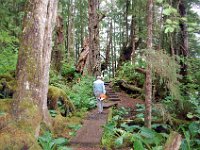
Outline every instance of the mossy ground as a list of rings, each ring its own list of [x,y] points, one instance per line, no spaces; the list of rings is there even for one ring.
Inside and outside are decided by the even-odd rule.
[[[13,99],[1,99],[0,102],[0,112],[3,112],[0,116],[0,141],[1,149],[37,149],[37,150],[41,149],[38,142],[34,135],[34,130],[38,125],[38,123],[41,119],[41,114],[39,114],[37,110],[37,106],[33,104],[26,100],[25,100],[20,103],[21,110],[22,110],[21,119],[16,122],[13,118],[10,111],[12,110],[13,105]],[[52,132],[54,138],[62,137],[69,138],[71,137],[70,133],[73,130],[69,128],[68,125],[77,125],[82,123],[82,119],[86,116],[86,111],[84,110],[80,110],[76,112],[74,112],[73,116],[64,117],[60,114],[58,115],[54,118],[52,118],[52,126],[50,127],[46,125],[42,122],[41,125],[40,133],[41,135],[45,132],[49,130]]]
[[[64,117],[61,115],[57,115],[54,119],[53,117],[52,130],[54,137],[60,137],[71,138],[70,132],[72,132],[72,129],[68,127],[70,126],[68,125],[75,125],[82,124],[82,121],[85,116],[86,116],[86,112],[83,110],[78,111],[80,112],[75,112],[73,116],[68,117]]]
[[[13,100],[11,99],[1,99],[0,102],[0,110],[2,113],[0,116],[0,141],[1,149],[28,149],[32,150],[37,149],[37,150],[41,149],[38,143],[36,138],[34,136],[34,130],[36,127],[39,119],[40,120],[41,119],[35,106],[33,105],[29,102],[25,101],[21,103],[20,107],[21,107],[23,111],[21,115],[21,120],[20,118],[17,122],[14,117],[13,115],[12,117],[10,110],[11,110],[13,106],[12,104]]]

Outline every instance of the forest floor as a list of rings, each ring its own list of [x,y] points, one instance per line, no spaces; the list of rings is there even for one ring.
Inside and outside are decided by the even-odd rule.
[[[130,112],[134,112],[134,111],[136,104],[140,103],[140,104],[144,102],[142,100],[130,98],[126,93],[122,91],[120,92],[113,92],[111,88],[108,86],[106,86],[107,95],[112,99],[112,96],[116,97],[114,99],[114,101],[117,96],[118,100],[113,102],[104,103],[105,107],[107,105],[108,107],[104,108],[104,110],[103,114],[98,114],[98,110],[96,109],[90,111],[85,119],[84,119],[82,128],[79,130],[77,132],[76,136],[72,138],[72,139],[70,142],[70,147],[74,150],[106,150],[106,148],[101,148],[100,143],[101,145],[101,140],[103,133],[103,128],[102,126],[106,124],[108,117],[109,111],[109,105],[118,104],[118,107],[123,107],[131,109]]]

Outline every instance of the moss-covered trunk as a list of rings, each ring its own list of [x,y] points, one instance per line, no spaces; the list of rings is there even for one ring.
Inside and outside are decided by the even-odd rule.
[[[48,124],[50,124],[50,118],[48,113],[47,104],[47,97],[49,77],[49,72],[51,52],[51,48],[53,24],[55,22],[55,18],[57,10],[57,4],[58,0],[31,0],[27,1],[26,12],[27,14],[24,19],[23,31],[20,42],[20,46],[18,58],[17,69],[17,89],[14,95],[13,111],[12,111],[14,118],[17,122],[17,123],[22,122],[29,126],[35,135],[38,136],[41,121],[43,121]]]

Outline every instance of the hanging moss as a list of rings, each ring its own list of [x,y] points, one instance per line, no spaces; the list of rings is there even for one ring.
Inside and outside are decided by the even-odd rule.
[[[67,97],[65,93],[62,89],[52,86],[49,86],[47,100],[48,109],[52,109],[56,110],[61,112],[60,113],[64,116],[66,116],[70,113],[73,113],[75,110],[75,108],[73,104]],[[64,108],[61,110],[61,109],[59,110],[58,105],[59,101],[60,101],[60,105],[63,105],[60,107]]]
[[[178,79],[180,79],[180,75],[178,73],[180,67],[174,57],[169,56],[166,52],[162,50],[158,51],[156,51],[152,49],[153,50],[149,50],[145,51],[146,53],[147,62],[151,65],[153,71],[156,75],[160,76],[161,80],[166,84],[168,89],[169,89],[171,95],[176,99],[181,99],[181,97],[179,87],[180,83],[179,83]]]

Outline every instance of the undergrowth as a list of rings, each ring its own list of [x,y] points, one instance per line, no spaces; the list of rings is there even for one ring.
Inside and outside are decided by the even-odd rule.
[[[120,148],[122,149],[126,147],[132,148],[135,150],[143,150],[147,149],[150,150],[162,150],[165,148],[165,144],[170,133],[174,130],[180,134],[182,135],[182,139],[181,150],[199,150],[200,144],[200,130],[199,121],[191,122],[191,123],[178,126],[175,128],[166,123],[162,124],[152,124],[152,129],[149,129],[143,126],[143,124],[135,124],[137,123],[132,124],[129,119],[129,121],[124,121],[127,120],[123,117],[129,112],[127,111],[126,110],[123,114],[120,107],[120,109],[113,110],[113,116],[111,120],[104,126],[104,131],[102,139],[102,147],[106,147],[109,150]],[[137,110],[138,116],[137,114],[136,118],[140,118],[144,120],[144,115],[140,115],[144,112],[144,107],[141,105],[137,105]],[[157,111],[155,107],[153,111]]]

